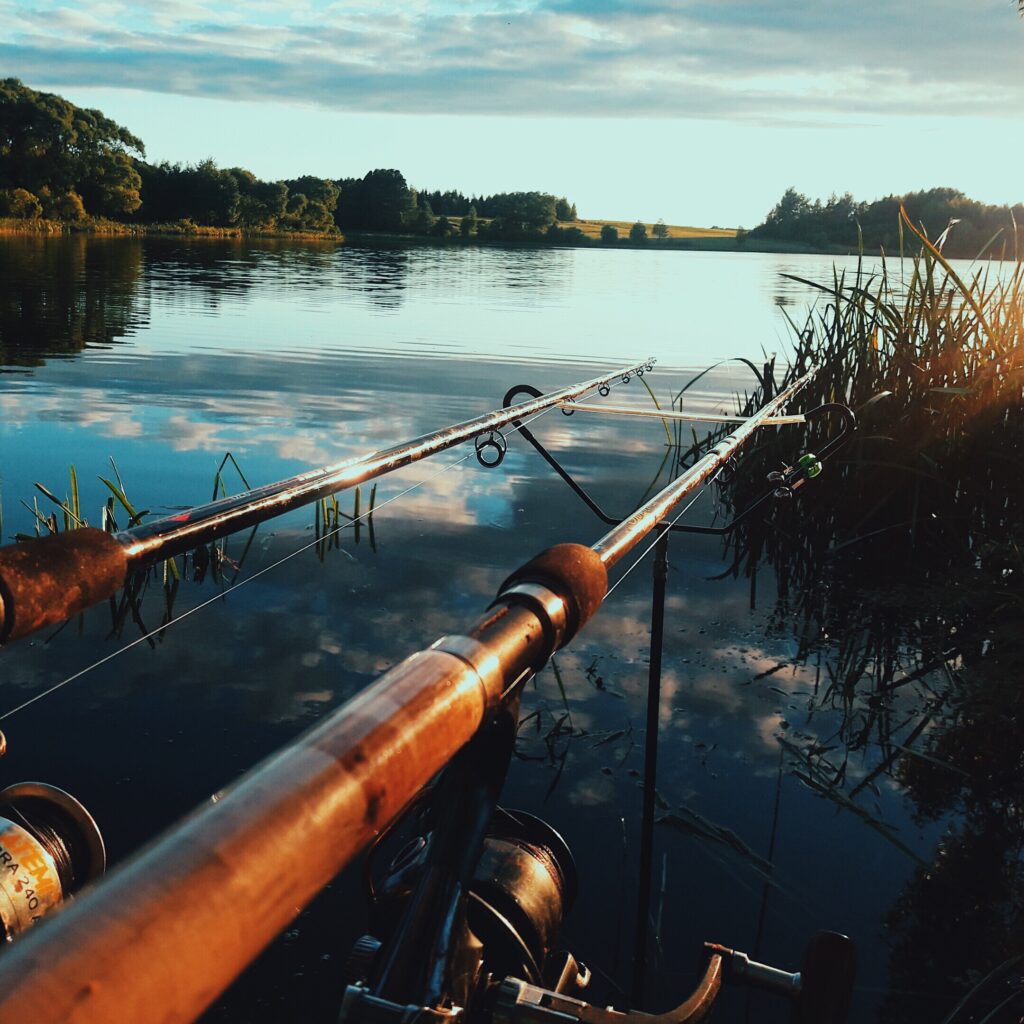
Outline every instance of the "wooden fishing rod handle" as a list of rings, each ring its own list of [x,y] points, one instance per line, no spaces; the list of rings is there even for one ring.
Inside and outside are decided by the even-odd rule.
[[[127,555],[124,547],[114,536],[96,528],[82,528],[0,548],[0,644],[22,637],[47,626],[55,625],[116,593],[123,584],[127,573]]]
[[[567,623],[564,632],[552,644],[552,651],[568,643],[601,606],[608,590],[608,572],[598,554],[589,547],[574,543],[562,543],[544,550],[512,573],[498,589],[498,600],[521,599],[524,584],[535,584],[549,589],[565,602]],[[541,621],[548,617],[541,605]]]

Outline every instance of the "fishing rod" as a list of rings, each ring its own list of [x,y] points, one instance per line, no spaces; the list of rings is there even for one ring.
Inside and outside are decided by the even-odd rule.
[[[548,989],[540,966],[572,891],[571,859],[553,830],[538,828],[520,812],[500,812],[495,803],[511,752],[521,687],[596,614],[608,593],[608,570],[682,514],[679,507],[810,381],[813,371],[793,383],[710,449],[697,463],[589,547],[574,543],[550,547],[508,576],[487,612],[462,634],[445,636],[407,658],[79,897],[0,958],[0,1021],[183,1022],[197,1017],[322,888],[362,850],[388,833],[409,806],[428,801],[439,819],[429,837],[391,862],[392,891],[413,889],[400,911],[399,941],[385,949],[372,935],[359,943],[341,1015],[350,1024],[452,1021],[471,1009],[495,1024],[652,1024],[688,1024],[705,1018],[726,973],[797,993],[814,986],[722,946],[708,947],[708,967],[694,994],[673,1012],[656,1017],[595,1008],[570,994],[581,987],[585,972],[569,957]],[[515,969],[513,978],[484,972],[480,941],[453,941],[467,935],[470,905]],[[485,873],[484,895],[472,887],[474,871]],[[432,800],[421,796],[438,773]],[[815,1024],[831,1024],[837,1017],[805,1018]]]
[[[0,645],[61,622],[115,594],[131,574],[163,560],[394,471],[475,438],[478,458],[484,465],[496,465],[505,454],[500,428],[596,390],[607,396],[612,381],[628,382],[634,374],[641,376],[656,363],[649,359],[561,389],[508,408],[501,408],[381,450],[284,479],[116,533],[88,527],[0,548]]]

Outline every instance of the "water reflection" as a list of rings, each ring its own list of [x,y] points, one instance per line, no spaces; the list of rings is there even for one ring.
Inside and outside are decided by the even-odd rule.
[[[893,992],[885,1001],[883,1020],[915,1022],[936,1019],[925,1013],[927,1006],[905,994],[921,990],[945,1010],[990,971],[1024,950],[1024,923],[1020,910],[1024,893],[1024,816],[1021,812],[1020,756],[1024,706],[1019,680],[1024,655],[1018,626],[1001,625],[989,639],[993,645],[992,656],[982,657],[979,649],[969,654],[936,692],[929,707],[933,723],[918,757],[903,758],[894,772],[915,802],[922,820],[951,822],[934,860],[916,873],[886,919],[895,939],[891,962]]]
[[[934,601],[935,581],[901,558],[901,547],[846,547],[821,562],[839,523],[849,539],[887,524],[869,514],[884,490],[830,493],[831,467],[817,492],[741,535],[724,556],[716,540],[672,541],[661,714],[664,752],[658,790],[670,821],[657,829],[651,1008],[677,1002],[701,942],[713,938],[795,967],[807,936],[821,926],[850,931],[863,951],[856,1020],[876,1020],[890,974],[895,988],[953,993],[940,974],[981,969],[1013,938],[1015,700],[997,684],[1017,677],[994,659],[1013,633],[986,633],[1009,598],[964,573],[961,588]],[[736,354],[740,338],[753,358],[780,328],[774,297],[807,295],[777,280],[775,258],[649,252],[343,247],[200,240],[0,240],[5,292],[2,359],[37,370],[3,385],[4,532],[25,528],[35,479],[58,490],[75,462],[87,516],[96,523],[112,453],[135,501],[154,511],[209,499],[216,464],[231,449],[255,484],[403,439],[495,406],[508,386],[526,381],[546,390],[651,351],[663,361],[650,382],[661,398],[681,383],[672,369]],[[315,546],[240,589],[226,592],[238,561],[244,579],[317,538],[311,510],[229,543],[221,571],[183,572],[167,632],[11,719],[5,772],[65,784],[95,810],[117,861],[422,643],[466,625],[513,566],[558,540],[592,541],[603,532],[529,448],[513,439],[501,471],[486,473],[459,453],[380,483],[375,548],[348,535],[321,560]],[[629,977],[634,888],[650,591],[642,565],[585,632],[525,697],[525,726],[507,800],[556,822],[575,850],[585,887],[566,939],[593,966],[610,1000]],[[345,944],[361,930],[357,884],[343,878],[214,1010],[211,1020],[334,1019]],[[646,491],[666,451],[660,425],[552,415],[535,427],[608,509],[626,511]],[[95,660],[170,614],[161,579],[153,578],[135,608],[95,609],[51,638],[3,652],[0,712]],[[920,473],[919,505],[941,513],[922,525],[954,567],[1003,556],[979,545],[943,489]],[[997,909],[970,951],[936,924],[945,902],[962,921],[973,898]],[[797,441],[760,451],[725,496],[737,507]],[[1013,526],[999,509],[1005,492],[990,478],[969,489],[970,504],[995,531]],[[707,379],[707,402],[731,400],[736,382]],[[889,995],[884,1014],[913,1020],[904,996]],[[763,928],[759,927],[767,860],[773,864]],[[994,741],[971,762],[976,729]],[[615,401],[649,401],[636,383]],[[389,506],[381,503],[419,479],[427,482]],[[722,1022],[744,1020],[743,1006],[723,1007]],[[188,619],[182,613],[212,597],[214,603]],[[81,356],[44,363],[47,351]],[[786,267],[817,276],[790,256]],[[951,857],[933,860],[941,838]],[[711,520],[711,502],[692,513]],[[725,829],[743,845],[725,847]]]
[[[149,302],[138,290],[143,271],[143,245],[134,239],[110,239],[73,236],[69,238],[5,238],[0,245],[0,366],[39,366],[49,357],[73,355],[90,346],[107,346],[145,328],[149,321]]]
[[[501,279],[508,288],[533,290],[539,288],[559,290],[566,287],[572,266],[571,250],[559,252],[543,249],[527,249],[504,251],[500,261],[502,270]]]
[[[342,251],[339,255],[340,276],[344,286],[367,297],[374,306],[386,311],[399,309],[403,301],[410,261],[410,253],[406,248],[380,248]]]
[[[749,255],[731,261],[719,254],[635,252],[628,259],[608,250],[514,249],[293,242],[269,239],[149,238],[141,239],[76,236],[51,238],[0,238],[0,261],[7,298],[3,304],[5,351],[34,352],[77,352],[75,337],[124,337],[120,322],[132,330],[131,310],[137,310],[140,326],[151,322],[153,302],[180,317],[175,330],[161,330],[143,343],[145,354],[201,347],[229,352],[269,351],[286,358],[336,351],[367,354],[477,357],[482,353],[510,360],[579,362],[613,366],[654,353],[664,366],[701,366],[727,356],[781,348],[788,329],[776,314],[778,297],[806,303],[814,295],[805,285],[778,277],[781,270],[812,278],[822,259]],[[68,322],[81,321],[88,309],[91,322],[109,321],[111,329],[75,330]],[[99,311],[89,297],[103,291],[108,307]]]
[[[857,441],[815,486],[813,516],[784,502],[767,516],[744,524],[730,547],[732,577],[751,579],[772,566],[779,584],[774,627],[798,638],[795,664],[814,668],[816,682],[805,723],[785,736],[793,771],[824,798],[859,818],[893,847],[919,862],[884,919],[890,936],[890,991],[880,1012],[883,1021],[929,1021],[942,1018],[983,975],[1024,950],[1024,926],[1020,913],[1024,816],[1021,811],[1020,754],[1021,585],[1017,552],[1021,479],[1004,473],[1000,460],[1020,450],[1020,390],[1012,389],[936,409],[915,401],[887,420],[883,403],[866,404]],[[885,794],[900,794],[912,806],[914,826],[942,834],[935,852],[914,845],[885,811]],[[733,479],[729,489],[734,508],[751,500],[755,480],[782,458],[780,442],[772,438],[751,459],[761,472]],[[868,370],[854,388],[855,401],[864,402],[874,385]],[[808,400],[828,399],[829,382],[816,380]],[[830,710],[839,714],[834,726],[823,731],[820,715]]]
[[[335,242],[307,242],[299,246],[275,239],[172,239],[148,238],[145,242],[148,282],[154,297],[178,309],[189,309],[216,317],[225,308],[254,302],[260,289],[270,286],[275,293],[299,296],[304,300],[336,290],[367,291],[372,302],[380,292],[390,296],[396,286],[395,260],[381,259],[388,266],[382,271],[366,270],[366,260],[354,261],[359,270],[353,275],[348,273],[344,257],[348,251]],[[364,288],[360,280],[364,271],[372,283]],[[384,298],[383,306],[393,305],[389,298]]]

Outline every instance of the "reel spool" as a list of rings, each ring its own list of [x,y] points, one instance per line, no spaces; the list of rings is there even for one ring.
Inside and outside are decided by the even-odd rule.
[[[568,846],[559,834],[542,820],[524,812],[498,808],[473,878],[467,912],[468,926],[483,944],[488,968],[494,975],[514,975],[538,984],[544,983],[546,962],[557,941],[562,922],[574,902],[577,888],[576,867]]]
[[[106,860],[105,849],[101,834],[92,816],[76,799],[62,790],[44,783],[26,782],[0,789],[0,930],[5,941],[11,941],[104,871]]]
[[[563,919],[573,904],[577,889],[577,872],[570,850],[560,835],[542,820],[524,812],[496,808],[467,893],[466,922],[489,973],[498,976],[513,974],[537,984],[554,984],[550,977],[569,976],[564,956],[551,956]],[[373,933],[358,940],[347,963],[346,978],[353,983],[368,980],[377,964],[382,940],[392,933],[421,876],[429,851],[429,833],[412,838],[395,854],[379,883],[372,880],[372,864],[368,872],[373,909]]]

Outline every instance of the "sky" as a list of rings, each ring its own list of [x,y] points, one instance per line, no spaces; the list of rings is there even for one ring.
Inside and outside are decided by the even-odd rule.
[[[143,139],[149,159],[244,166],[263,178],[360,176],[374,167],[398,167],[414,187],[480,193],[536,189],[570,197],[583,217],[753,227],[791,185],[814,198],[849,191],[859,200],[937,186],[952,186],[985,203],[1024,201],[1024,23],[1013,0],[687,0],[359,0],[254,0],[245,4],[193,0],[30,2],[0,0],[0,74],[102,111]]]

